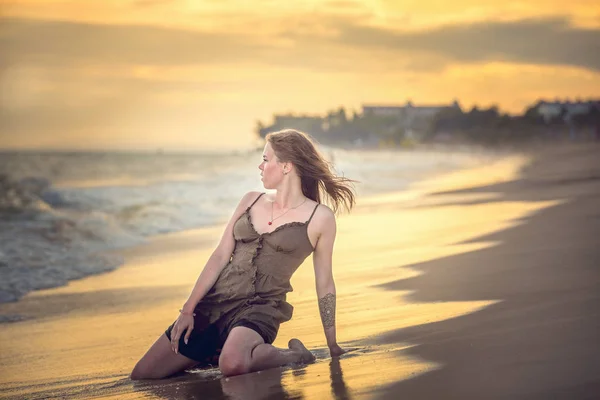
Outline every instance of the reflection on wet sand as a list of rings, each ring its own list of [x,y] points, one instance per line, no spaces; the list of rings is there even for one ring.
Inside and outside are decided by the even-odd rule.
[[[188,400],[214,398],[225,398],[233,400],[285,399],[304,399],[301,390],[285,388],[282,382],[282,376],[291,370],[283,368],[272,369],[233,377],[222,377],[217,369],[193,371],[174,378],[158,381],[134,382],[134,391],[143,393],[145,398],[151,394],[154,398]],[[304,367],[295,367],[299,369]]]
[[[185,373],[175,377],[154,381],[132,381],[133,391],[138,394],[137,398],[168,399],[183,399],[187,400],[221,398],[225,398],[224,394],[222,390],[219,377],[210,375],[211,370],[194,373]]]
[[[330,370],[331,390],[333,398],[337,400],[350,400],[351,398],[347,385],[345,384],[339,358],[334,358],[329,362]]]
[[[194,371],[169,379],[159,381],[133,382],[134,391],[143,394],[146,399],[148,395],[158,398],[185,400],[216,398],[226,398],[232,400],[293,399],[307,399],[314,398],[307,394],[306,383],[303,378],[307,376],[307,369],[314,367],[304,365],[282,368],[278,368],[232,377],[221,377],[217,369]],[[349,387],[344,380],[342,365],[346,360],[338,358],[333,358],[328,361],[324,360],[317,364],[319,370],[326,366],[330,369],[328,375],[324,375],[323,384],[319,388],[323,395],[318,398],[329,398],[328,393],[334,400],[348,400],[353,399]],[[327,385],[326,376],[330,377]],[[291,376],[291,380],[286,378]]]
[[[282,383],[283,373],[290,373],[281,368],[275,368],[265,371],[261,371],[256,373],[221,379],[222,390],[224,394],[233,400],[255,400],[271,398],[282,399],[303,399],[305,398],[301,390],[294,388],[286,388]],[[302,370],[303,366],[297,369]]]

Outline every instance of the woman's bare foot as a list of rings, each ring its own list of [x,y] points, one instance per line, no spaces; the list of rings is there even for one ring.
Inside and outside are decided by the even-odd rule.
[[[300,340],[293,338],[288,343],[289,349],[296,351],[300,354],[300,358],[299,362],[304,363],[310,363],[314,362],[316,358],[303,344]]]

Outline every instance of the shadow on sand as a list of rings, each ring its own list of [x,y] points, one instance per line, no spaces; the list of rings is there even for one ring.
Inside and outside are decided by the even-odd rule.
[[[600,393],[600,267],[600,180],[592,177],[600,176],[600,157],[583,149],[579,169],[574,169],[556,179],[542,173],[554,159],[540,156],[525,172],[522,180],[504,184],[446,193],[496,193],[498,198],[490,201],[518,201],[567,200],[520,220],[517,226],[472,240],[498,243],[492,247],[409,266],[421,271],[422,275],[381,285],[388,290],[414,291],[407,299],[417,302],[500,300],[500,302],[474,313],[452,319],[398,330],[378,337],[377,344],[406,342],[418,345],[407,350],[408,354],[442,364],[442,368],[415,378],[396,383],[378,393],[381,399],[496,399],[597,399]],[[442,203],[444,194],[438,194]]]

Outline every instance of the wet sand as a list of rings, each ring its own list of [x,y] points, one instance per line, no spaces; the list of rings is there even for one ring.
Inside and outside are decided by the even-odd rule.
[[[339,218],[334,264],[338,298],[338,339],[343,346],[357,349],[334,361],[328,357],[318,313],[311,259],[307,260],[291,281],[295,290],[287,298],[295,307],[293,320],[281,326],[276,345],[283,347],[291,337],[298,337],[318,355],[316,364],[281,368],[225,379],[215,370],[199,370],[158,382],[133,383],[126,377],[137,360],[175,317],[220,234],[220,228],[210,228],[157,238],[151,243],[125,252],[126,265],[113,272],[76,281],[65,287],[31,293],[17,303],[0,305],[0,313],[26,315],[28,320],[0,325],[0,396],[10,398],[62,398],[169,399],[218,398],[249,399],[275,398],[338,399],[383,398],[589,398],[600,392],[599,321],[597,307],[599,298],[600,186],[599,147],[590,145],[536,151],[533,164],[521,171],[531,157],[514,156],[486,166],[453,173],[413,185],[409,191],[362,200],[354,213]]]
[[[406,354],[438,363],[445,367],[411,380],[399,382],[379,392],[380,398],[393,399],[404,397],[414,399],[600,399],[600,145],[546,150],[537,154],[535,162],[525,170],[521,179],[504,183],[437,193],[438,205],[468,208],[511,203],[532,204],[547,202],[555,203],[519,220],[516,226],[472,238],[467,243],[495,243],[491,247],[415,264],[411,267],[420,272],[419,276],[387,283],[380,287],[394,291],[412,291],[406,299],[412,302],[480,301],[484,299],[499,299],[496,303],[479,312],[452,319],[402,329],[382,335],[375,341],[381,344],[402,342],[417,343]],[[475,194],[494,194],[494,198],[487,200],[443,200],[448,196]]]

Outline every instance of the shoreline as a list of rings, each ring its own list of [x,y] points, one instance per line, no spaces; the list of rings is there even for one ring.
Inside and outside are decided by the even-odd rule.
[[[228,211],[221,222],[199,227],[144,237],[131,232],[132,236],[126,239],[134,241],[128,244],[116,243],[103,250],[96,250],[87,253],[87,265],[84,260],[60,271],[57,265],[44,265],[38,256],[33,262],[37,267],[33,269],[27,268],[12,268],[7,272],[11,278],[9,286],[1,288],[7,292],[0,299],[0,304],[8,304],[21,301],[24,295],[42,290],[62,287],[80,279],[111,272],[123,267],[126,261],[122,256],[134,252],[137,247],[148,244],[161,243],[169,238],[176,237],[172,241],[173,247],[182,248],[177,235],[181,233],[182,240],[197,233],[204,237],[200,239],[204,244],[217,243],[212,235],[216,230],[220,236],[222,227],[227,223]],[[428,153],[454,155],[461,158],[459,163],[451,165],[448,171],[447,160],[441,160],[442,164],[422,171],[408,172],[398,171],[397,181],[402,182],[408,181],[407,186],[395,189],[388,188],[382,191],[360,197],[360,203],[371,205],[387,196],[397,199],[409,193],[416,193],[415,187],[434,178],[438,178],[454,172],[466,170],[490,161],[494,162],[506,155],[486,151],[479,148],[467,147],[459,151],[455,149],[446,149],[446,151],[413,149],[406,151],[398,148],[390,151],[414,156]],[[53,227],[49,234],[62,246],[71,246],[69,241],[94,232],[79,232],[73,222],[67,219],[68,215],[61,216],[60,210],[50,219],[57,219],[48,226]],[[28,317],[16,314],[4,314],[0,313],[0,324],[18,322]],[[78,255],[84,257],[83,248],[86,243],[82,240]],[[44,244],[46,251],[56,250],[51,243]],[[118,234],[126,236],[130,234],[125,231]],[[18,291],[13,292],[12,287],[19,287]],[[0,266],[4,265],[2,261],[0,252]],[[359,204],[357,212],[360,212],[361,204]],[[389,154],[390,150],[381,149]],[[162,246],[166,251],[169,246]],[[52,185],[58,188],[62,185]]]
[[[224,380],[213,370],[195,371],[159,382],[135,384],[126,378],[134,363],[174,318],[174,312],[186,297],[220,233],[203,230],[169,235],[125,252],[126,264],[113,272],[72,281],[69,285],[28,294],[21,302],[12,303],[15,310],[31,312],[35,319],[0,325],[0,340],[14,344],[0,355],[0,395],[12,398],[85,397],[122,398],[185,398],[199,392],[212,394],[214,398],[243,398],[244,394],[256,392],[256,396],[322,398],[395,398],[406,393],[416,398],[436,398],[461,394],[468,398],[492,398],[483,381],[480,385],[469,380],[478,369],[489,372],[466,343],[458,358],[452,344],[487,337],[495,318],[480,319],[508,306],[506,293],[493,290],[503,282],[480,271],[494,271],[498,260],[520,256],[526,249],[508,251],[501,246],[503,232],[522,229],[530,221],[562,207],[566,198],[587,193],[590,180],[580,179],[565,188],[550,184],[540,199],[538,186],[557,177],[547,165],[530,164],[528,179],[517,176],[528,157],[520,156],[491,165],[459,171],[412,186],[410,195],[402,192],[361,206],[356,213],[340,216],[333,268],[338,289],[338,339],[342,346],[359,348],[336,361],[328,358],[317,310],[312,266],[309,258],[292,279],[294,290],[287,299],[295,308],[293,319],[282,325],[275,344],[283,348],[291,336],[298,336],[318,355],[315,365],[282,368]],[[475,253],[479,268],[440,276],[444,269],[433,267],[448,260],[472,260]],[[547,246],[562,247],[543,229],[549,243],[537,243],[530,260],[541,257]],[[464,283],[476,278],[481,280],[474,286],[488,289],[471,296]],[[581,248],[593,253],[589,242],[574,234]],[[574,160],[571,148],[562,157],[567,165]],[[579,280],[563,275],[555,286]],[[489,355],[479,340],[477,350]],[[528,243],[522,237],[511,248],[519,249],[519,242]],[[450,373],[460,373],[451,380],[443,379]],[[526,386],[512,398],[522,398]],[[527,323],[518,319],[514,329]],[[503,250],[498,255],[486,256],[489,252]],[[447,385],[461,381],[461,388]],[[582,173],[574,169],[563,174]],[[508,185],[514,193],[506,196]],[[466,387],[474,390],[458,392]]]

